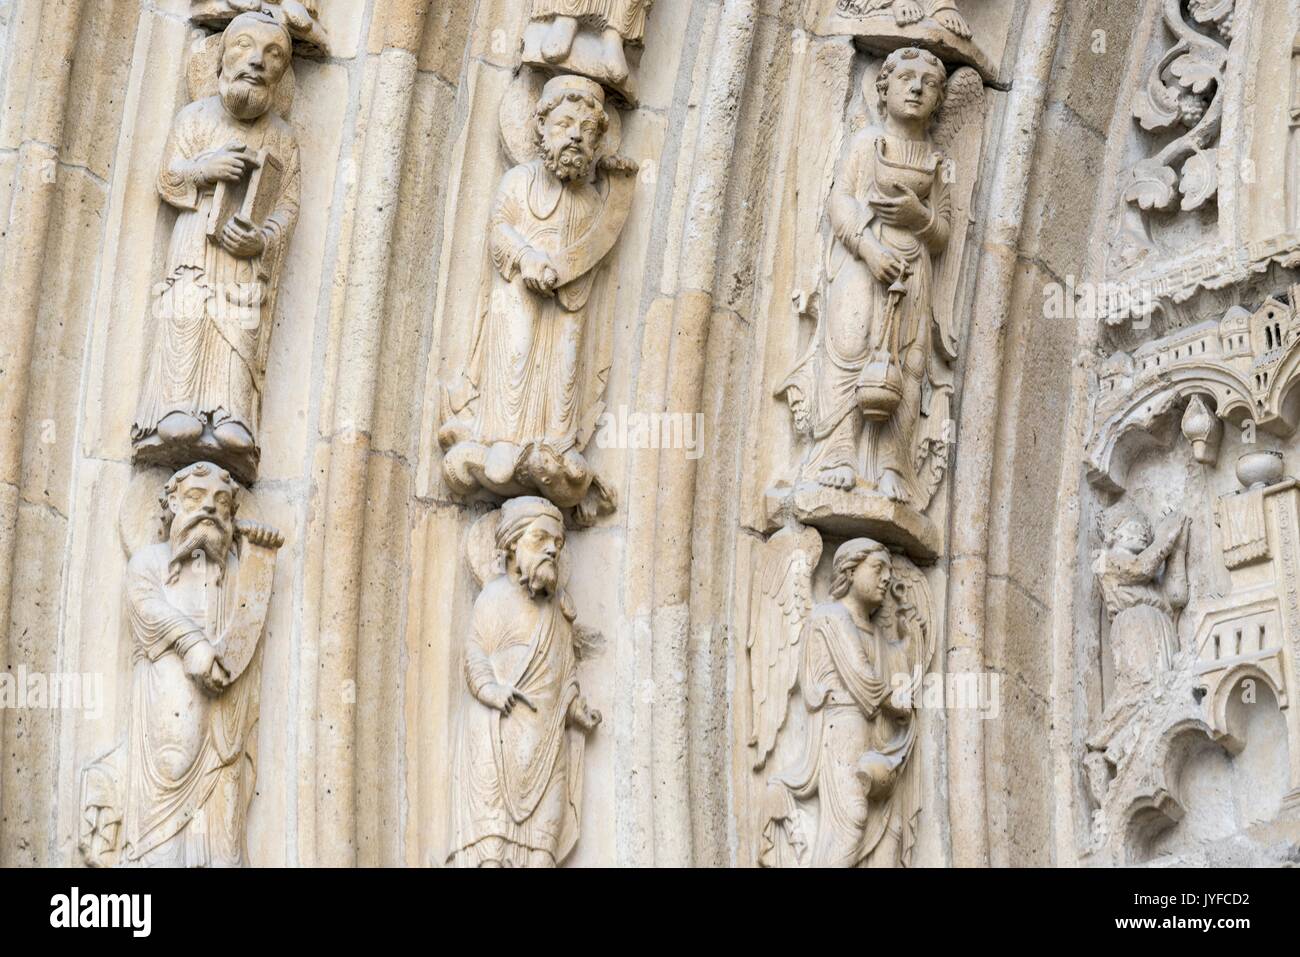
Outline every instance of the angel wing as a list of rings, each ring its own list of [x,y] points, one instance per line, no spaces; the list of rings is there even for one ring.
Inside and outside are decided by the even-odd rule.
[[[755,749],[754,768],[758,770],[764,766],[775,745],[777,735],[786,720],[789,699],[798,673],[798,647],[802,628],[812,609],[812,574],[820,558],[822,547],[820,535],[815,529],[794,525],[777,532],[764,547],[752,585],[747,643],[750,659],[750,680],[752,697],[750,745]]]
[[[986,105],[983,80],[974,68],[960,66],[949,78],[943,107],[932,128],[932,140],[946,158],[941,173],[949,184],[952,206],[952,229],[948,246],[938,261],[933,288],[934,315],[938,328],[937,340],[945,357],[951,361],[957,357],[960,330],[957,297],[964,250],[968,236],[976,175],[979,171]]]
[[[936,648],[934,605],[928,583],[918,568],[907,559],[897,556],[893,560],[890,588],[891,600],[889,606],[899,638],[905,641],[912,650],[911,661],[919,677],[927,672]]]

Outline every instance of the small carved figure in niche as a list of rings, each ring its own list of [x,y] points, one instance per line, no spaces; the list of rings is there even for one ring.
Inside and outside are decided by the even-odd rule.
[[[798,480],[812,479],[829,487],[850,490],[862,485],[891,499],[924,509],[929,497],[917,474],[918,430],[935,360],[933,286],[935,258],[945,250],[952,227],[947,161],[929,137],[930,122],[944,102],[948,74],[942,62],[929,52],[909,46],[888,56],[875,84],[885,125],[866,129],[852,141],[836,175],[828,209],[833,238],[827,268],[827,297],[811,347],[777,391],[787,395],[798,426],[809,435],[812,445],[799,470]]]
[[[1141,510],[1123,501],[1102,513],[1101,528],[1104,546],[1095,569],[1110,626],[1109,637],[1115,673],[1111,695],[1097,733],[1089,739],[1088,748],[1094,754],[1085,760],[1094,797],[1099,805],[1110,779],[1098,757],[1104,752],[1107,765],[1116,766],[1125,746],[1122,733],[1142,705],[1144,689],[1161,674],[1171,670],[1179,649],[1176,618],[1189,599],[1186,559],[1190,518],[1170,511],[1155,530]]]
[[[165,485],[162,500],[166,541],[144,546],[132,554],[126,575],[126,606],[133,642],[134,667],[129,728],[124,754],[98,762],[88,782],[85,812],[90,833],[83,834],[82,848],[92,866],[111,862],[120,828],[125,840],[116,863],[125,866],[245,866],[245,824],[255,776],[261,638],[270,596],[275,556],[283,540],[277,531],[259,523],[236,521],[238,484],[218,465],[201,461],[178,472]],[[110,784],[125,787],[120,802],[108,794]],[[114,766],[126,768],[120,777],[106,772]]]
[[[624,45],[642,45],[647,15],[654,0],[534,0],[531,21],[549,23],[541,44],[541,54],[546,63],[564,68],[580,29],[587,26],[600,34],[599,76],[592,77],[619,87],[628,79],[630,73]]]
[[[604,332],[596,293],[600,264],[616,242],[630,209],[635,163],[616,157],[596,158],[608,124],[603,87],[589,79],[565,75],[547,81],[532,119],[538,156],[508,170],[497,190],[488,241],[494,267],[490,298],[474,337],[469,369],[464,381],[450,392],[438,441],[446,451],[442,469],[452,491],[464,495],[481,486],[503,496],[539,493],[564,508],[582,505],[583,519],[613,508],[612,493],[601,484],[581,451],[593,432],[606,373],[596,347]],[[607,175],[592,178],[597,167]]]
[[[955,0],[872,0],[840,0],[839,6],[842,11],[857,16],[868,16],[892,11],[896,23],[901,27],[909,26],[928,18],[934,20],[957,37],[968,39],[972,36],[971,29],[957,8]]]
[[[817,606],[804,624],[798,644],[800,662],[798,682],[808,714],[803,753],[795,766],[773,777],[768,788],[760,861],[763,866],[864,867],[906,866],[911,860],[920,808],[919,781],[911,757],[916,745],[916,696],[933,650],[928,593],[923,577],[905,559],[894,559],[886,546],[861,537],[842,544],[834,556],[831,601]],[[809,835],[800,801],[818,798],[817,824]]]
[[[291,35],[273,17],[257,12],[235,16],[223,33],[218,94],[193,102],[177,114],[167,144],[157,186],[163,199],[179,211],[170,239],[164,280],[157,288],[153,311],[157,322],[154,349],[131,434],[137,460],[176,467],[199,458],[210,458],[247,482],[255,477],[259,452],[256,438],[276,291],[299,206],[299,148],[290,126],[272,108],[277,89],[290,65]]]
[[[508,500],[502,508],[494,544],[505,557],[504,572],[487,582],[475,602],[465,654],[465,677],[471,694],[462,711],[456,755],[453,837],[447,860],[457,866],[556,866],[566,857],[577,839],[580,820],[583,742],[601,721],[600,713],[591,709],[578,688],[576,635],[573,605],[559,583],[559,563],[566,536],[560,511],[545,499],[530,496]]]

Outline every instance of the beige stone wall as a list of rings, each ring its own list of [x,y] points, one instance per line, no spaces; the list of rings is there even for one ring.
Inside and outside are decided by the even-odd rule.
[[[284,533],[263,641],[256,789],[247,827],[253,865],[443,865],[454,798],[448,779],[464,682],[461,661],[477,588],[465,555],[472,525],[493,506],[452,494],[442,472],[440,386],[467,364],[492,265],[484,244],[494,191],[510,164],[500,144],[500,103],[519,92],[515,77],[530,0],[319,0],[329,54],[294,58],[296,93],[290,120],[302,148],[302,210],[282,278],[267,368],[258,477],[241,510]],[[862,88],[884,59],[825,25],[829,4],[779,0],[657,0],[648,20],[636,108],[622,110],[622,154],[639,163],[630,215],[607,265],[613,354],[604,399],[609,412],[699,414],[701,451],[590,447],[587,456],[617,494],[617,510],[569,533],[570,589],[580,624],[599,633],[599,652],[579,665],[584,692],[605,720],[586,745],[582,834],[568,864],[754,866],[763,828],[765,779],[751,770],[748,636],[755,577],[769,528],[764,492],[799,454],[787,405],[772,392],[807,345],[814,324],[801,312],[822,254],[825,201],[843,145],[866,121]],[[992,673],[1000,678],[1000,716],[922,709],[919,715],[920,833],[915,865],[1072,865],[1086,858],[1089,813],[1079,760],[1097,697],[1086,527],[1095,504],[1082,475],[1099,344],[1092,325],[1043,318],[1044,286],[1093,273],[1122,167],[1132,159],[1130,92],[1150,52],[1160,4],[999,0],[961,5],[989,65],[977,152],[957,158],[975,182],[952,299],[962,344],[953,368],[955,452],[930,512],[942,545],[923,575],[935,599],[936,673]],[[129,429],[156,330],[149,309],[176,213],[160,203],[154,183],[171,119],[186,102],[185,63],[197,36],[188,1],[11,0],[0,4],[0,206],[7,224],[0,237],[0,614],[4,670],[103,675],[103,712],[0,708],[0,865],[79,864],[82,769],[118,744],[129,719],[131,639],[121,607],[125,567],[168,471],[133,466]],[[831,579],[829,538],[813,583],[823,593]],[[1273,177],[1285,163],[1257,145],[1258,165]]]

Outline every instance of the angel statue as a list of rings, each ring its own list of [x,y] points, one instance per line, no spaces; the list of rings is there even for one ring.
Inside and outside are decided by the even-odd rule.
[[[891,13],[899,27],[906,27],[926,19],[931,19],[959,38],[968,39],[973,35],[965,19],[957,9],[955,0],[876,0],[839,0],[839,8],[842,12],[856,16],[877,16]]]
[[[789,401],[797,428],[812,444],[798,469],[797,483],[809,481],[844,491],[864,490],[924,511],[943,475],[928,459],[942,453],[946,464],[946,410],[936,407],[936,397],[945,391],[937,360],[955,358],[956,338],[950,297],[940,292],[955,287],[954,262],[940,267],[956,222],[966,219],[964,210],[954,211],[955,167],[945,152],[983,110],[983,82],[972,68],[960,68],[950,81],[943,62],[925,50],[907,46],[888,55],[874,85],[884,123],[869,125],[850,141],[835,176],[827,211],[831,235],[821,290],[818,326],[808,349],[776,391]],[[970,190],[957,190],[964,207]]]
[[[801,729],[801,754],[768,782],[758,860],[761,866],[874,867],[906,866],[911,862],[920,810],[920,784],[912,754],[916,747],[916,695],[934,649],[930,593],[923,576],[907,559],[892,555],[884,545],[867,538],[850,539],[838,548],[833,559],[832,601],[811,608],[811,570],[821,551],[816,531],[786,529],[772,538],[756,582],[749,640],[756,764],[761,767],[776,749],[793,688],[798,685],[806,713]],[[816,797],[815,823],[804,802]]]
[[[1147,696],[1143,693],[1155,676],[1171,671],[1179,647],[1176,624],[1177,615],[1188,602],[1186,559],[1190,518],[1168,511],[1157,530],[1137,507],[1121,502],[1102,513],[1100,524],[1104,545],[1095,568],[1110,626],[1110,644],[1114,665],[1114,684],[1099,730],[1088,741],[1087,765],[1094,797],[1099,805],[1110,776],[1101,759],[1111,766],[1117,765],[1125,746],[1123,732]]]

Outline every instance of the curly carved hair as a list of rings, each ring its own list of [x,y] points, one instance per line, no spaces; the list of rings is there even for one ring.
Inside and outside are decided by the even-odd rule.
[[[538,101],[534,114],[534,142],[539,151],[543,148],[543,126],[549,113],[565,101],[582,103],[597,113],[598,119],[598,140],[604,137],[609,125],[609,117],[604,107],[594,96],[572,90],[565,90],[545,95]]]
[[[205,477],[213,473],[230,488],[232,495],[232,519],[238,506],[237,494],[240,487],[226,470],[210,462],[198,462],[179,470],[167,481],[159,498],[162,511],[162,522],[164,535],[169,534],[174,515],[170,506],[170,499],[175,495],[186,480],[192,476]]]
[[[936,114],[942,107],[946,96],[946,87],[948,76],[946,67],[938,57],[928,51],[915,47],[903,47],[892,52],[886,59],[876,80],[876,89],[880,107],[883,111],[886,102],[889,81],[894,72],[907,60],[920,59],[924,62],[937,68],[941,77],[939,97],[935,107]]]

